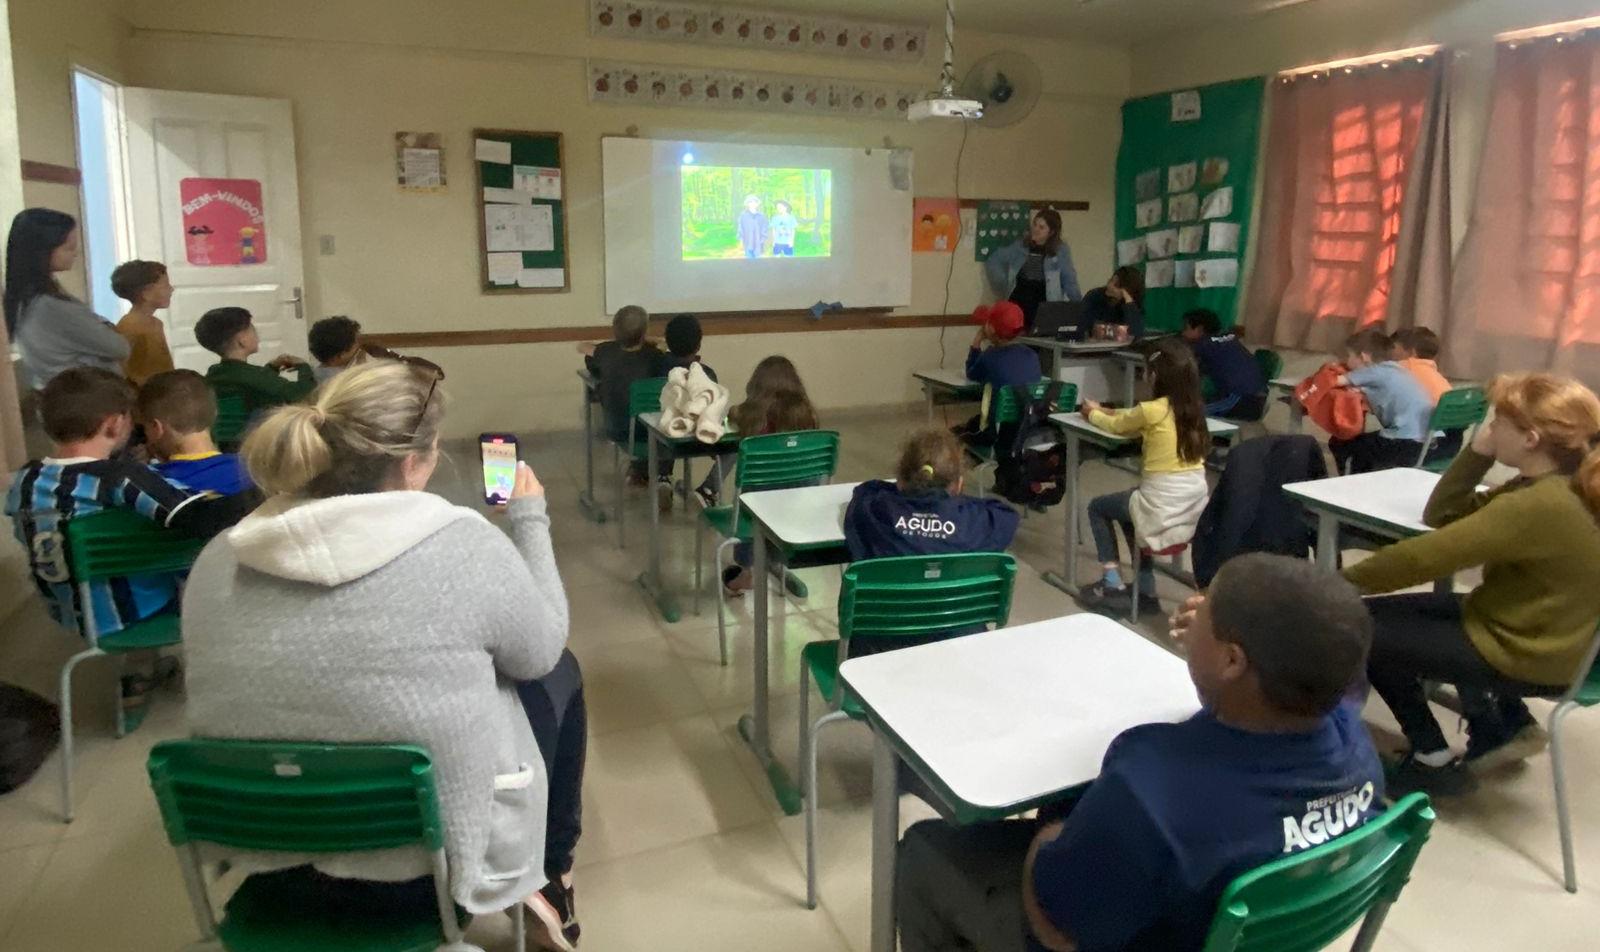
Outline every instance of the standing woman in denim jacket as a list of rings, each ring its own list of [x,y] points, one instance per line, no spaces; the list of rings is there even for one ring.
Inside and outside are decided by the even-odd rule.
[[[1055,209],[1043,208],[1032,214],[1029,236],[991,254],[986,263],[986,273],[991,287],[997,296],[1017,303],[1024,310],[1025,326],[1032,328],[1038,305],[1044,301],[1077,301],[1081,295],[1069,248],[1061,237],[1061,216]]]

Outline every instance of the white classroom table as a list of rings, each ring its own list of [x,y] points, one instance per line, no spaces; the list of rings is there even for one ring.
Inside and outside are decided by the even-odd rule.
[[[797,815],[801,808],[801,791],[772,753],[770,738],[769,660],[769,566],[774,559],[791,567],[841,564],[850,561],[844,542],[843,515],[858,482],[743,493],[739,496],[740,505],[751,517],[754,554],[752,564],[754,609],[754,696],[752,713],[740,718],[737,729],[763,766],[778,801],[787,815]]]
[[[1110,381],[1090,380],[1086,372],[1091,368],[1098,368],[1108,361],[1119,364],[1121,368],[1123,398],[1128,405],[1133,403],[1138,369],[1143,363],[1143,357],[1130,349],[1130,341],[1106,341],[1102,340],[1068,341],[1052,337],[1018,337],[1020,342],[1051,354],[1051,366],[1048,372],[1050,378],[1077,384],[1081,397],[1105,401],[1113,399]],[[1063,371],[1084,371],[1066,375]]]
[[[1045,582],[1073,596],[1078,595],[1077,560],[1079,510],[1078,503],[1078,469],[1081,463],[1082,445],[1086,443],[1108,452],[1137,444],[1140,440],[1135,436],[1117,435],[1090,424],[1080,412],[1052,414],[1048,419],[1062,431],[1065,444],[1066,483],[1062,502],[1065,509],[1065,561],[1063,573],[1046,572],[1041,575]],[[1213,439],[1222,438],[1233,444],[1239,437],[1240,426],[1227,421],[1206,417],[1207,429]]]
[[[660,411],[638,414],[638,420],[644,430],[647,444],[647,465],[651,486],[655,484],[659,461],[664,458],[674,460],[714,456],[735,450],[740,438],[729,426],[717,443],[708,444],[700,441],[692,434],[680,437],[667,434],[660,424]],[[637,581],[650,597],[666,622],[677,622],[682,616],[675,597],[666,588],[661,577],[661,546],[660,507],[653,497],[650,501],[649,562],[647,570],[638,577]],[[690,478],[686,464],[684,478],[686,489]]]
[[[958,824],[1007,817],[1047,802],[1096,778],[1109,743],[1124,730],[1144,723],[1181,721],[1200,709],[1184,660],[1110,619],[1092,614],[1078,614],[845,661],[840,670],[846,690],[860,701],[874,732],[871,951],[892,952],[895,948],[894,882],[899,823],[897,763],[903,760],[943,802],[941,813]]]
[[[585,487],[579,498],[580,509],[590,519],[598,523],[606,522],[607,512],[594,499],[594,472],[593,449],[594,438],[593,419],[593,409],[598,400],[598,378],[584,367],[576,371],[582,386],[582,406],[581,415],[584,438],[585,470]]]
[[[1304,414],[1304,409],[1294,397],[1294,391],[1301,379],[1290,377],[1277,377],[1268,382],[1269,399],[1280,399],[1287,405],[1289,414],[1289,432],[1298,433],[1302,431]]]
[[[914,371],[913,376],[921,384],[926,400],[928,423],[933,424],[936,397],[943,396],[949,402],[961,400],[975,400],[981,397],[984,385],[967,378],[964,369],[935,368],[927,370]]]
[[[1420,469],[1402,468],[1283,484],[1283,490],[1316,515],[1318,522],[1316,560],[1320,566],[1332,570],[1337,568],[1340,526],[1349,525],[1389,539],[1405,539],[1432,531],[1421,521],[1425,506],[1439,479],[1439,475]]]

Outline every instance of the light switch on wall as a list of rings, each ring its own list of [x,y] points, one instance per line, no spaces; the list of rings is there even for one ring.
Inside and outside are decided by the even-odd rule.
[[[335,252],[335,238],[331,235],[323,235],[319,237],[319,251],[322,256],[332,256]]]

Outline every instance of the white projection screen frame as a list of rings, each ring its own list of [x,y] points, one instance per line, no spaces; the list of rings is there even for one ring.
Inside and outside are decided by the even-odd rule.
[[[806,309],[818,301],[839,302],[846,307],[906,307],[911,301],[911,153],[905,150],[770,145],[606,137],[602,141],[607,314],[634,303],[654,312],[701,312]],[[684,260],[681,173],[686,155],[698,166],[774,169],[831,170],[831,241],[826,257],[776,257],[767,252],[754,259]]]

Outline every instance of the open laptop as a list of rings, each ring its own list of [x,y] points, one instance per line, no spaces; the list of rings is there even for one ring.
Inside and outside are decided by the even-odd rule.
[[[1034,336],[1067,340],[1084,340],[1088,335],[1087,312],[1082,302],[1064,301],[1046,301],[1039,304],[1035,313]]]

